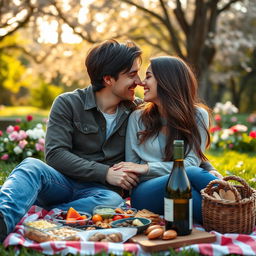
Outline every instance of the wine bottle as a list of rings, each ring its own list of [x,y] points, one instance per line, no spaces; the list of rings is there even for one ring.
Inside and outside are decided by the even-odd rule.
[[[183,161],[184,157],[184,140],[174,140],[173,144],[174,148],[173,153],[173,158],[174,164],[167,183],[166,188],[164,202],[164,210],[165,226],[166,230],[172,229],[176,230],[177,234],[181,236],[190,234],[192,230],[192,195],[190,183],[185,170]]]

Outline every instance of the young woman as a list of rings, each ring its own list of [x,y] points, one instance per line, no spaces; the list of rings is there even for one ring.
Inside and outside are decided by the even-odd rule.
[[[185,144],[185,154],[184,163],[192,188],[194,221],[202,223],[201,208],[201,199],[200,190],[204,188],[209,182],[217,177],[221,178],[221,175],[216,171],[209,172],[199,167],[202,161],[207,160],[204,152],[210,141],[208,129],[209,127],[209,117],[204,105],[200,103],[197,93],[197,81],[192,71],[184,61],[177,57],[158,57],[152,59],[146,73],[146,77],[143,82],[144,90],[144,100],[146,103],[139,109],[133,112],[130,117],[127,129],[126,144],[126,161],[118,164],[113,167],[117,170],[122,170],[135,173],[139,175],[140,181],[139,185],[135,186],[131,194],[131,201],[132,207],[139,209],[145,208],[162,215],[164,211],[164,199],[165,187],[173,164],[172,160],[173,140],[178,139],[184,140]]]

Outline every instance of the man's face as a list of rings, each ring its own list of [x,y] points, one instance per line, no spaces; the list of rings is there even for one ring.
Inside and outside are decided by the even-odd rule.
[[[121,72],[119,75],[117,81],[113,78],[111,78],[112,84],[111,89],[113,94],[117,97],[122,101],[124,100],[128,100],[133,101],[135,98],[135,91],[134,91],[137,85],[141,84],[141,81],[139,76],[138,73],[140,67],[140,63],[139,59],[135,59],[131,68],[129,71],[125,73]]]

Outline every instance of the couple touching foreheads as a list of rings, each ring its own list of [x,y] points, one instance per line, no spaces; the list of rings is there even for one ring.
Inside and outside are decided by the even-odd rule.
[[[163,214],[164,208],[164,193],[167,180],[173,164],[172,158],[173,154],[172,150],[173,140],[182,139],[185,143],[185,155],[184,162],[187,174],[192,187],[194,220],[200,223],[202,219],[201,212],[201,198],[200,191],[212,180],[222,176],[208,162],[204,152],[206,147],[209,143],[209,117],[206,108],[200,101],[197,94],[197,82],[195,76],[187,64],[179,58],[168,56],[152,58],[143,81],[138,74],[141,63],[141,49],[132,42],[123,44],[113,40],[108,40],[96,46],[89,51],[85,63],[92,84],[86,88],[62,94],[56,98],[51,109],[47,129],[45,155],[46,163],[36,159],[28,158],[23,161],[14,169],[1,188],[0,197],[0,234],[2,240],[10,233],[18,222],[34,203],[46,209],[57,208],[66,210],[72,207],[79,211],[92,212],[94,207],[101,204],[115,206],[120,205],[124,199],[125,191],[130,191],[132,207],[139,209],[145,208],[159,214]],[[135,88],[139,85],[144,87],[144,100],[135,98]]]

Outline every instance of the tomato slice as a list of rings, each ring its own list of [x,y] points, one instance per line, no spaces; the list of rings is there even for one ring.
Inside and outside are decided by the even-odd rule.
[[[123,219],[123,216],[119,215],[115,215],[113,218],[113,221]]]

